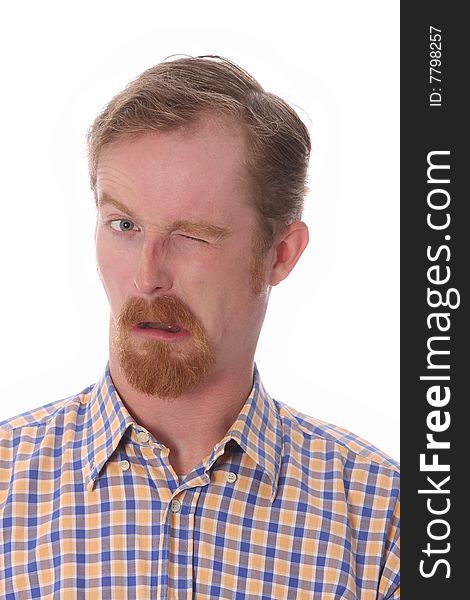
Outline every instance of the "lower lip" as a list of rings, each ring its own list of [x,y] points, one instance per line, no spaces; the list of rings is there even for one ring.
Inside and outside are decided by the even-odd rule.
[[[146,328],[142,328],[138,326],[133,326],[132,330],[135,334],[148,339],[157,339],[167,341],[179,341],[189,336],[189,332],[184,329],[174,333],[162,329]]]

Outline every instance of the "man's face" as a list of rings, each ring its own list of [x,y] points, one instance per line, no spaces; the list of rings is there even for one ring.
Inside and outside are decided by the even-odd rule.
[[[96,230],[96,245],[98,269],[110,303],[110,359],[118,362],[129,383],[138,391],[162,397],[175,397],[226,371],[245,365],[248,356],[252,358],[266,309],[268,288],[258,283],[263,274],[265,260],[253,257],[253,242],[258,231],[256,213],[250,202],[250,193],[242,162],[245,146],[242,132],[235,126],[217,119],[204,119],[194,128],[162,133],[148,133],[133,139],[122,139],[104,148],[99,159],[97,175],[98,214]]]

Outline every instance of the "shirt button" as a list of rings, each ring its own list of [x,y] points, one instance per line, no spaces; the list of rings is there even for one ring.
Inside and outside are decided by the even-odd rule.
[[[227,482],[232,483],[234,483],[237,479],[237,475],[233,472],[229,472],[226,478]]]
[[[123,461],[120,461],[120,466],[122,471],[125,471],[129,469],[130,468],[130,464],[129,461],[125,460],[121,460]]]
[[[176,500],[173,500],[171,503],[171,511],[174,513],[176,513],[180,512],[181,508],[181,504],[180,501]]]
[[[149,441],[150,437],[148,433],[143,431],[141,432],[139,432],[137,437],[141,443],[146,443]]]

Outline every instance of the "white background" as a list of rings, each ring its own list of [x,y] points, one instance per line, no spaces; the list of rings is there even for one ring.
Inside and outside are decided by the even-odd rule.
[[[252,73],[266,89],[276,93],[295,105],[311,130],[313,146],[310,187],[305,217],[311,232],[311,243],[289,279],[274,289],[256,359],[266,387],[274,397],[304,412],[350,429],[397,459],[399,455],[399,244],[399,107],[398,2],[357,1],[265,2],[171,2],[110,0],[71,2],[31,1],[5,4],[0,8],[1,128],[0,144],[2,233],[1,239],[1,337],[0,420],[79,391],[100,377],[107,359],[108,304],[96,272],[93,243],[94,205],[88,182],[85,148],[85,132],[102,106],[133,77],[170,54],[223,54]]]

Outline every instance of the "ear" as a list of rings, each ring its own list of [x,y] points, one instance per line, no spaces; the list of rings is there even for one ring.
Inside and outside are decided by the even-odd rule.
[[[292,270],[308,244],[309,240],[309,231],[307,225],[302,221],[296,221],[289,225],[276,240],[271,250],[272,254],[272,262],[268,279],[270,286],[275,286],[287,277]]]

